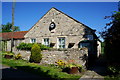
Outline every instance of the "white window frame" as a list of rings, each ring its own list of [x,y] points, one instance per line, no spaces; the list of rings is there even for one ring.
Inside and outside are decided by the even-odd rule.
[[[58,48],[61,48],[62,48],[62,49],[66,47],[65,42],[65,37],[58,37]],[[64,42],[62,43],[59,41],[61,40],[64,39]],[[60,47],[60,46],[61,46],[62,47]]]
[[[87,39],[89,40],[93,40],[93,35],[87,35]]]
[[[43,45],[50,47],[50,39],[48,38],[44,38],[43,41]],[[46,42],[47,41],[49,42]]]
[[[34,38],[29,39],[31,40],[31,43],[36,43],[36,39]]]

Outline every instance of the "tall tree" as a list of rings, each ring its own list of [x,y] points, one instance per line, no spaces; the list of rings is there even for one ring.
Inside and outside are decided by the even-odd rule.
[[[12,32],[12,28],[12,24],[8,22],[7,24],[3,25],[2,26],[2,32]],[[20,28],[18,26],[14,26],[14,30],[13,31],[15,32],[20,31]]]
[[[107,60],[109,60],[111,62],[120,63],[120,57],[119,59],[120,55],[119,49],[120,47],[120,10],[119,12],[120,9],[118,9],[118,12],[115,12],[112,16],[108,16],[104,18],[107,19],[107,18],[111,19],[111,22],[106,24],[106,26],[111,26],[109,28],[105,27],[106,30],[101,33],[101,34],[105,41],[105,53]]]

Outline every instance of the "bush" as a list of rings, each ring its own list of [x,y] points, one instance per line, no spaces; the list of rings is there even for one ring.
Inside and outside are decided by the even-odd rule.
[[[120,75],[115,75],[117,76],[105,76],[104,80],[120,80]]]
[[[49,50],[50,48],[50,47],[43,45],[39,43],[38,45],[40,46],[41,50]]]
[[[18,47],[17,45],[17,49],[24,50],[31,50],[31,49],[33,45],[32,43],[20,43]]]
[[[120,74],[120,65],[110,65],[108,68],[109,73],[113,75]]]
[[[15,48],[22,50],[31,50],[31,49],[33,45],[33,43],[21,43]],[[37,45],[42,49],[40,50],[47,50],[51,48],[44,45],[40,44]]]
[[[39,46],[37,45],[39,44],[34,44],[32,47],[31,51],[30,62],[40,63],[39,62],[41,61],[42,57],[41,50]]]

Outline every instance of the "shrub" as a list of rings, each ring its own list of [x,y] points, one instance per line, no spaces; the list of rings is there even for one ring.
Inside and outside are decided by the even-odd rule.
[[[39,43],[37,44],[40,46],[41,50],[49,50],[50,48],[50,47],[43,45]]]
[[[33,43],[21,43],[15,48],[22,50],[31,50],[31,49],[33,45]],[[47,50],[51,48],[44,45],[38,43],[38,45],[41,49],[42,50]]]
[[[39,46],[37,45],[39,44],[34,44],[32,47],[31,51],[30,62],[40,63],[39,62],[41,61],[42,57],[41,50]]]
[[[19,52],[16,56],[15,54],[15,59],[18,59],[16,60],[21,59],[22,59],[22,57],[20,53]]]
[[[108,68],[109,73],[113,75],[120,74],[120,65],[110,65]]]
[[[24,50],[31,50],[31,49],[33,45],[33,43],[20,43],[18,47],[17,45],[17,49]]]
[[[120,75],[115,75],[117,76],[105,76],[104,80],[120,80]]]

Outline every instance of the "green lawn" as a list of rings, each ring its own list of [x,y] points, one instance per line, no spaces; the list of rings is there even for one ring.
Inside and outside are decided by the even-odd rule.
[[[18,60],[10,59],[2,58],[2,64],[4,64],[9,66],[13,68],[19,69],[24,71],[32,73],[39,74],[40,76],[47,77],[51,78],[55,80],[79,80],[80,76],[81,75],[76,75],[68,74],[64,72],[61,71],[61,69],[54,66],[47,66],[39,65],[34,63],[30,63],[23,60]]]

